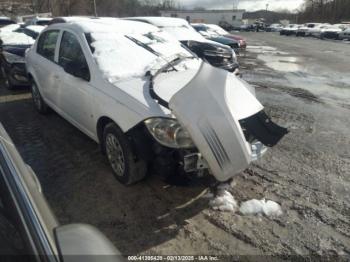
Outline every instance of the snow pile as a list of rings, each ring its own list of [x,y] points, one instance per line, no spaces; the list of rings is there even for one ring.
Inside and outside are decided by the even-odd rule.
[[[279,204],[270,200],[266,201],[265,199],[258,200],[256,199],[252,199],[247,201],[243,202],[239,208],[239,212],[244,215],[258,215],[262,214],[268,217],[275,217],[279,216],[283,214],[282,210]],[[230,183],[222,183],[217,188],[217,194],[215,195],[211,193],[206,194],[205,198],[211,198],[209,205],[215,210],[235,212],[238,210],[238,205],[232,194],[228,190],[233,187]]]
[[[275,202],[270,200],[266,201],[265,199],[260,200],[254,199],[250,200],[249,200],[242,203],[240,208],[239,211],[244,215],[256,215],[263,214],[269,217],[272,216],[279,216],[283,214],[282,210],[279,204]]]
[[[231,193],[226,190],[221,190],[223,191],[219,191],[215,198],[210,201],[209,204],[214,210],[227,211],[235,212],[237,210],[238,206],[236,201],[232,195]]]
[[[215,197],[209,202],[209,204],[214,210],[227,211],[235,212],[238,208],[238,205],[232,194],[227,190],[232,187],[231,186],[231,185],[227,183],[222,183],[224,184],[220,184],[217,188],[217,193]]]

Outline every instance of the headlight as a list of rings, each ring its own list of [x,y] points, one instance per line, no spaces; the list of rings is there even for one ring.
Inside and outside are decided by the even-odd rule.
[[[6,61],[11,64],[16,63],[23,63],[25,62],[24,57],[19,56],[5,51],[2,52],[2,53]]]
[[[165,146],[173,148],[191,148],[195,146],[188,132],[180,125],[176,119],[164,118],[152,118],[145,121],[145,125],[156,141]]]

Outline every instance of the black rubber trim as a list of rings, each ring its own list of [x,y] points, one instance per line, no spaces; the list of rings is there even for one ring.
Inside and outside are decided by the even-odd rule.
[[[272,147],[276,145],[289,131],[287,129],[276,124],[270,119],[264,111],[261,111],[256,114],[245,119],[239,121],[242,127],[245,131],[246,135],[252,135],[256,139],[263,143],[265,146]]]

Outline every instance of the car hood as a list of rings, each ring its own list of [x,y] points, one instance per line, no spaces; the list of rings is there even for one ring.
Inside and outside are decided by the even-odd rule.
[[[230,45],[236,43],[237,43],[237,41],[227,37],[221,36],[212,36],[208,38],[210,39],[210,40],[218,42],[225,45]]]
[[[241,40],[245,41],[246,40],[242,37],[238,35],[228,34],[229,35],[224,35],[224,36],[234,40],[239,40],[237,41]]]
[[[203,81],[215,91],[219,85],[233,89],[228,89],[232,95],[230,99],[233,103],[232,108],[237,119],[240,120],[249,116],[263,109],[263,107],[255,97],[254,92],[248,84],[230,72],[220,69],[218,69],[201,60],[197,59],[192,61],[186,61],[191,64],[187,70],[171,71],[158,74],[153,80],[153,88],[157,95],[165,101],[169,103],[173,97],[183,89],[190,85],[198,84],[198,88],[202,88],[202,83],[197,83],[199,76],[203,77],[204,72],[211,73]],[[115,83],[116,86],[126,92],[140,103],[145,106],[151,111],[157,108],[161,108],[163,114],[168,114],[171,112],[166,108],[161,106],[149,95],[149,78],[145,76],[144,78],[131,79]],[[245,96],[249,100],[244,100]],[[161,113],[158,109],[156,113]],[[231,92],[237,92],[234,94]]]

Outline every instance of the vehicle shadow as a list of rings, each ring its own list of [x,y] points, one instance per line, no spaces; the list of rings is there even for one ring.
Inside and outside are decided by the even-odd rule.
[[[120,184],[114,177],[105,157],[100,153],[99,146],[62,118],[53,112],[46,116],[37,114],[30,99],[4,103],[0,103],[0,112],[6,112],[6,114],[0,113],[0,120],[14,142],[26,163],[30,165],[36,173],[42,185],[44,193],[60,223],[88,223],[94,225],[107,235],[124,255],[140,253],[173,239],[186,224],[188,219],[193,217],[207,207],[207,200],[201,197],[212,182],[207,179],[194,179],[192,185],[188,187],[176,187],[168,185],[158,177],[152,175],[145,180],[135,185],[127,187]]]

